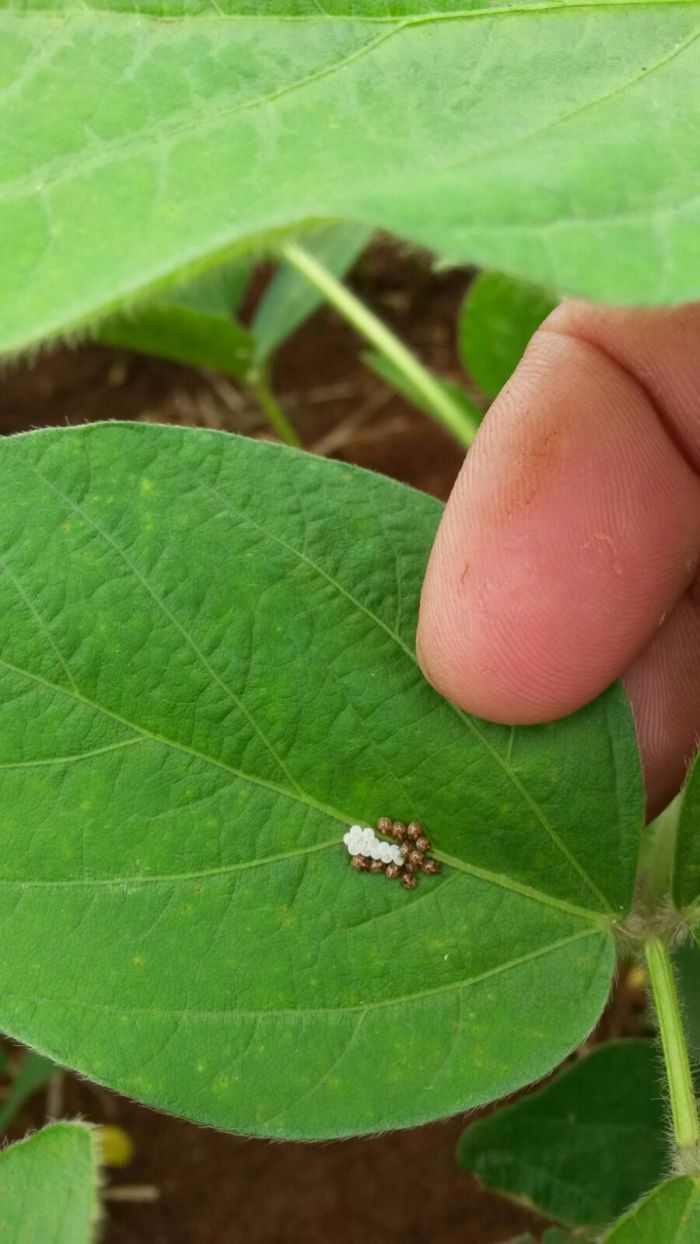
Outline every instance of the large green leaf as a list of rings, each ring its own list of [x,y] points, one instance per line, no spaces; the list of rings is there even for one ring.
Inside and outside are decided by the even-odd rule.
[[[0,769],[0,1026],[68,1065],[151,1103],[225,1127],[276,1135],[327,1136],[411,1124],[493,1098],[547,1071],[590,1030],[605,1001],[613,962],[611,925],[630,905],[642,812],[639,765],[627,700],[619,688],[560,723],[512,730],[471,719],[440,698],[422,679],[413,651],[420,581],[442,507],[432,499],[356,468],[221,434],[142,426],[105,425],[16,436],[0,444],[0,732],[4,752]],[[345,826],[386,814],[425,821],[445,868],[411,893],[381,877],[355,874],[341,841]]]
[[[470,286],[461,311],[458,326],[458,347],[467,370],[489,398],[495,397],[516,368],[533,334],[557,303],[550,293],[529,283],[518,281],[497,272],[486,272],[479,275]]]
[[[0,308],[0,350],[11,351],[91,321],[144,293],[306,222],[346,217],[395,232],[459,260],[473,261],[555,288],[604,299],[657,303],[700,295],[700,134],[695,122],[700,94],[699,0],[613,0],[597,5],[531,0],[479,5],[473,0],[415,0],[378,6],[375,0],[294,0],[262,5],[256,0],[149,0],[140,14],[131,0],[14,0],[0,12],[0,246],[4,260]]]
[[[627,1040],[606,1044],[570,1066],[544,1088],[469,1126],[459,1142],[458,1157],[460,1165],[473,1172],[488,1186],[531,1204],[543,1215],[573,1226],[601,1226],[611,1221],[660,1180],[666,1168],[665,1110],[660,1091],[659,1053],[651,1042]]]
[[[677,836],[673,876],[674,897],[679,907],[687,907],[700,903],[700,754],[699,752],[692,767],[682,800]]]
[[[90,1130],[84,1124],[63,1122],[50,1125],[26,1139],[0,1151],[0,1239],[6,1244],[87,1244],[91,1241],[98,1210],[96,1153]]]
[[[604,1237],[604,1244],[697,1244],[700,1240],[700,1180],[686,1176],[680,1176],[667,1181],[652,1192],[610,1230]]]

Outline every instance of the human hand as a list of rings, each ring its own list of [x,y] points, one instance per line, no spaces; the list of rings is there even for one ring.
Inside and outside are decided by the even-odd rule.
[[[425,674],[443,694],[474,714],[509,723],[535,723],[572,713],[622,675],[634,712],[647,788],[649,812],[654,815],[679,788],[700,729],[700,304],[664,310],[626,310],[569,302],[557,308],[534,337],[520,365],[491,408],[452,493],[433,548],[423,590],[418,633],[418,653]]]

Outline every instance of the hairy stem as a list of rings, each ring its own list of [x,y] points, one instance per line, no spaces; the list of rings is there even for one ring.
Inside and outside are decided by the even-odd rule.
[[[680,1156],[697,1146],[700,1139],[700,1126],[691,1074],[686,1038],[683,1026],[675,980],[667,944],[659,938],[652,937],[645,944],[645,954],[657,1017],[668,1083],[674,1133]]]
[[[270,423],[282,441],[293,447],[301,447],[301,441],[296,431],[282,410],[270,387],[264,370],[256,368],[247,373],[246,381],[255,394],[260,405]]]
[[[478,423],[454,400],[449,392],[377,316],[364,305],[343,283],[339,281],[312,255],[296,243],[288,242],[282,248],[283,257],[321,292],[328,301],[390,362],[402,373],[408,384],[421,395],[436,417],[465,449],[473,442]]]

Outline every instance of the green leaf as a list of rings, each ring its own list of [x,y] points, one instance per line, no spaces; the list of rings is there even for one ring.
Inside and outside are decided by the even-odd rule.
[[[0,1130],[4,1130],[24,1104],[34,1093],[47,1084],[57,1070],[54,1061],[29,1050],[24,1057],[18,1072],[13,1082],[8,1096],[0,1106]]]
[[[654,1190],[616,1224],[604,1237],[604,1244],[697,1244],[700,1239],[700,1180],[687,1176],[680,1176],[669,1180]]]
[[[284,261],[279,267],[266,290],[253,318],[252,331],[255,341],[255,362],[263,365],[288,336],[307,319],[323,301],[321,294],[290,265]],[[349,222],[341,222],[324,226],[308,234],[305,239],[305,247],[335,275],[341,277],[348,271],[370,240],[373,231],[365,226]]]
[[[486,272],[479,275],[470,287],[462,307],[458,324],[458,344],[463,363],[470,374],[490,399],[495,397],[514,371],[535,331],[555,306],[557,300],[549,293],[534,285],[516,280],[497,272]]]
[[[678,988],[681,1000],[683,1021],[691,1059],[695,1061],[700,1060],[700,947],[695,941],[682,944],[673,950],[673,961],[676,972]]]
[[[417,408],[430,416],[435,418],[435,411],[426,401],[424,397],[397,366],[384,356],[375,351],[364,351],[361,358],[367,366]],[[461,387],[452,383],[439,381],[436,376],[436,382],[449,393],[476,424],[480,423],[484,413]]]
[[[21,435],[0,442],[0,732],[4,752],[0,769],[0,1027],[89,1076],[158,1106],[224,1127],[267,1135],[321,1137],[415,1124],[498,1096],[545,1073],[590,1031],[607,997],[614,957],[610,928],[630,904],[643,810],[638,754],[627,700],[618,686],[575,716],[556,723],[512,730],[469,718],[437,695],[423,679],[413,652],[421,580],[442,507],[436,501],[368,472],[280,448],[220,434],[142,425],[104,425]],[[416,892],[352,869],[341,839],[346,826],[386,814],[426,822],[445,868],[439,877],[423,877]]]
[[[678,829],[674,864],[673,883],[674,895],[677,905],[682,908],[691,906],[700,902],[700,752],[692,765],[682,801]]]
[[[225,264],[215,266],[206,270],[187,284],[161,294],[162,301],[193,307],[201,311],[230,317],[236,314],[242,303],[254,266],[254,258],[247,256]]]
[[[250,263],[239,261],[213,269],[188,285],[160,295],[157,299],[113,317],[98,328],[96,336],[103,343],[133,350],[195,367],[216,370],[244,379],[250,367],[254,344],[250,333],[232,317],[242,297],[250,272]]]
[[[666,1167],[665,1112],[659,1089],[661,1064],[652,1042],[627,1040],[599,1046],[583,1059],[568,1066],[558,1077],[540,1090],[471,1125],[462,1135],[458,1149],[459,1165],[473,1172],[489,1187],[530,1204],[541,1214],[572,1226],[599,1226],[610,1222],[662,1178]]]
[[[4,259],[0,303],[0,350],[10,352],[98,320],[137,298],[308,224],[347,218],[403,236],[442,254],[590,298],[661,304],[700,296],[700,136],[693,122],[700,96],[699,1],[645,3],[617,0],[595,7],[548,0],[508,0],[494,8],[421,0],[378,6],[375,0],[292,0],[261,6],[258,0],[161,0],[136,13],[134,0],[11,0],[0,11],[0,82],[3,88],[0,133],[0,248]]]
[[[76,1122],[51,1124],[27,1138],[0,1151],[0,1238],[7,1244],[38,1244],[47,1240],[53,1244],[90,1244],[98,1211],[97,1160],[90,1128]]]

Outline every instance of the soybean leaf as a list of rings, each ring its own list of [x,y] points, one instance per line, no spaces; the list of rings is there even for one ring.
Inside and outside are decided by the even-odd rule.
[[[58,1069],[52,1060],[29,1050],[25,1055],[6,1099],[0,1106],[0,1130],[4,1130],[26,1101],[49,1081]]]
[[[549,292],[529,283],[519,281],[498,272],[486,272],[479,275],[470,286],[461,310],[458,326],[458,345],[465,368],[490,399],[495,397],[514,371],[535,331],[557,303]]]
[[[678,827],[673,879],[675,901],[681,907],[691,906],[700,900],[700,753],[698,753],[693,764],[683,796]]]
[[[459,7],[455,0],[400,0],[378,8],[375,0],[288,0],[260,5],[257,0],[166,0],[138,5],[130,0],[10,0],[0,10],[0,248],[4,258],[0,302],[0,351],[11,351],[95,321],[142,296],[304,225],[342,217],[391,231],[447,256],[508,272],[558,290],[633,303],[688,300],[700,295],[700,135],[692,123],[700,94],[698,2],[642,4],[619,0],[595,8],[546,0],[508,0],[494,8]]]
[[[54,1244],[87,1244],[91,1241],[98,1212],[98,1173],[95,1149],[89,1128],[78,1122],[62,1122],[49,1125],[33,1135],[0,1151],[0,1238],[8,1244],[33,1244],[49,1240]]]
[[[373,371],[417,408],[432,417],[436,414],[424,397],[389,359],[374,351],[367,351],[362,354],[362,361]],[[435,377],[436,382],[442,386],[461,407],[471,420],[474,428],[478,427],[484,413],[461,387],[453,383],[440,381]]]
[[[604,1244],[690,1244],[696,1244],[700,1238],[700,1180],[687,1176],[680,1176],[669,1180],[654,1190],[616,1224],[604,1237]]]
[[[414,657],[414,636],[421,579],[442,507],[428,497],[356,468],[230,436],[164,427],[105,425],[16,436],[0,443],[0,731],[4,752],[0,769],[0,1026],[61,1062],[157,1106],[224,1127],[270,1135],[324,1137],[413,1124],[501,1095],[549,1070],[591,1029],[605,1001],[613,967],[612,925],[629,908],[643,812],[639,764],[628,704],[619,686],[564,722],[513,730],[469,718],[428,687]],[[422,819],[430,829],[444,870],[409,893],[396,883],[353,871],[341,839],[347,825],[384,815]]]
[[[476,1174],[485,1185],[530,1204],[543,1215],[572,1226],[599,1226],[610,1222],[662,1178],[666,1166],[665,1113],[660,1091],[658,1055],[652,1042],[627,1040],[599,1046],[582,1060],[572,1064],[547,1086],[465,1129],[458,1146],[458,1164]]]
[[[677,974],[679,991],[682,1002],[683,1023],[691,1057],[695,1060],[700,1060],[700,946],[695,942],[681,944],[673,953],[673,960]]]
[[[232,317],[240,303],[250,272],[250,263],[239,261],[213,269],[185,287],[162,293],[155,299],[107,320],[95,333],[103,343],[126,348],[196,367],[220,371],[244,379],[252,362],[253,340],[250,333]]]
[[[318,290],[302,277],[298,270],[283,262],[273,277],[256,311],[252,324],[252,332],[255,339],[255,362],[263,365],[285,339],[313,313],[323,300]],[[371,238],[372,230],[352,222],[340,222],[321,227],[306,235],[305,246],[337,277],[345,275]]]

